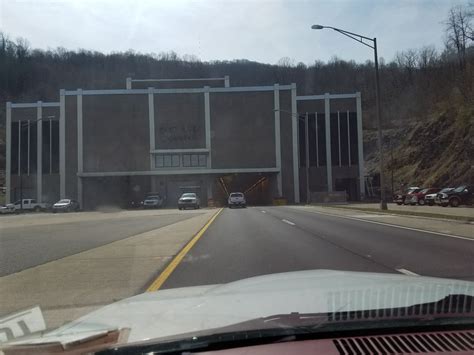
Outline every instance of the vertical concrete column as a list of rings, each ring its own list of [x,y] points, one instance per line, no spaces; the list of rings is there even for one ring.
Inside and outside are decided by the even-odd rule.
[[[128,90],[132,89],[132,79],[131,77],[127,77],[126,80],[126,89]]]
[[[351,146],[350,131],[350,122],[349,115],[349,111],[348,109],[346,114],[347,130],[347,135],[348,153],[348,162],[349,168],[351,165]]]
[[[207,181],[207,199],[213,199],[213,189],[212,187],[213,183],[213,179],[212,175],[209,175]]]
[[[30,123],[31,119],[27,120],[27,174],[29,177],[30,173],[30,151],[31,131],[31,125]]]
[[[60,106],[59,129],[59,163],[60,185],[60,199],[64,199],[66,196],[66,157],[65,136],[66,132],[65,127],[66,122],[65,121],[65,90],[61,88],[60,93]]]
[[[11,133],[12,126],[11,121],[12,123],[12,115],[11,117],[12,111],[11,102],[7,102],[6,105],[6,173],[5,177],[6,181],[6,203],[11,203],[11,159],[12,131]]]
[[[282,185],[281,162],[281,138],[280,115],[280,95],[279,84],[274,84],[274,116],[275,138],[275,154],[276,168],[278,169],[277,178],[277,189],[278,197],[281,197],[283,193],[282,190]]]
[[[296,88],[296,83],[291,83],[291,94],[292,130],[292,139],[293,161],[293,177],[294,195],[294,199],[295,203],[300,203],[299,173],[298,135],[298,115],[297,111]]]
[[[362,115],[361,92],[356,92],[356,99],[357,121],[357,130],[358,152],[358,156],[359,178],[359,182],[360,198],[363,199],[365,195],[364,167],[363,144],[363,138]]]
[[[319,113],[315,112],[315,137],[316,155],[316,166],[319,167],[319,146],[318,129],[318,114]]]
[[[52,119],[50,119],[49,122],[49,160],[50,174],[52,174],[52,138]]]
[[[228,75],[227,74],[224,78],[225,83],[225,87],[227,88],[230,87],[230,79]]]
[[[326,158],[327,174],[327,178],[328,192],[333,192],[332,175],[332,169],[331,146],[331,142],[330,127],[331,129],[330,122],[330,94],[325,92],[325,127],[326,149]]]
[[[149,86],[148,90],[148,94],[149,124],[149,135],[150,157],[150,170],[154,170],[154,153],[152,153],[156,148],[155,135],[155,131],[154,98],[154,94],[153,92],[154,88]]]
[[[338,111],[337,110],[338,128],[338,164],[340,168],[342,165],[342,161],[341,146],[342,148],[341,142],[341,138],[340,121],[340,112]]]
[[[78,89],[77,92],[77,159],[78,165],[77,169],[79,174],[83,174],[83,98],[82,89]],[[82,177],[77,175],[77,199],[81,207],[83,207],[83,190]]]
[[[210,106],[210,94],[209,90],[210,90],[209,86],[205,86],[204,89],[204,106],[205,126],[206,148],[209,151],[207,161],[207,168],[212,168],[212,163],[211,140],[211,129]]]
[[[18,176],[21,176],[21,134],[22,120],[18,121]]]
[[[42,101],[38,101],[37,104],[37,158],[36,185],[37,195],[36,199],[38,203],[42,203],[42,176],[43,172],[42,165],[42,150],[43,146],[42,137]]]

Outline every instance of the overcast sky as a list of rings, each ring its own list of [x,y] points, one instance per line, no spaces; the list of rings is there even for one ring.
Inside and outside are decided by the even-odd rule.
[[[309,27],[316,23],[338,27],[370,37],[377,37],[379,44],[379,56],[390,62],[397,51],[431,45],[439,49],[443,47],[443,22],[450,7],[456,4],[466,4],[469,0],[307,0],[205,0],[197,1],[175,0],[110,0],[0,0],[0,29],[12,38],[25,37],[32,47],[43,49],[61,47],[75,50],[81,48],[106,52],[133,50],[145,53],[174,51],[180,55],[189,54],[197,56],[202,60],[220,60],[245,59],[274,64],[282,57],[289,57],[298,62],[311,63],[316,59],[326,61],[334,56],[362,62],[372,57],[369,49],[331,30],[314,31]]]

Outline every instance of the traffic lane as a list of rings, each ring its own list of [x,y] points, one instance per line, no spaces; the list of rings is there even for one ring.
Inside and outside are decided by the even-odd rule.
[[[330,269],[375,272],[397,272],[388,267],[334,245],[305,231],[283,222],[267,214],[262,213],[259,208],[249,208],[245,209],[224,209],[165,282],[161,288],[171,288],[210,284],[226,283],[254,276],[284,272],[314,269]]]
[[[3,228],[0,234],[0,276],[8,275],[35,266],[107,244],[122,239],[194,217],[196,214],[182,213],[148,216],[136,216],[119,219],[115,218],[47,225],[42,225],[19,227]]]
[[[405,269],[420,275],[470,280],[474,280],[474,245],[473,241],[438,235],[430,233],[411,230],[328,215],[284,207],[266,207],[266,212],[278,219],[287,219],[294,222],[296,226],[330,242],[359,254],[368,256],[377,262],[385,264],[394,269]],[[387,218],[383,222],[389,222]]]

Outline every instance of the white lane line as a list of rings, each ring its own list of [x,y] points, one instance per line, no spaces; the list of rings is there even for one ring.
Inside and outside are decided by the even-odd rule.
[[[284,219],[282,219],[282,222],[286,223],[293,226],[296,224],[288,220]]]
[[[263,210],[260,212],[265,213],[267,212]]]
[[[348,217],[359,218],[385,218],[390,217],[392,218],[396,216],[392,215],[385,215],[365,214],[357,214],[355,215],[351,215]]]
[[[395,269],[399,272],[406,275],[411,276],[420,276],[420,275],[406,269],[400,268],[402,269]]]
[[[437,235],[454,238],[465,240],[469,241],[474,242],[474,238],[465,237],[461,236],[443,233],[427,230],[409,227],[392,224],[375,221],[364,219],[344,216],[316,211],[310,211],[306,210],[307,212],[319,214],[328,216],[333,217],[337,217],[352,220],[360,221],[362,222],[376,224],[396,228],[415,231],[420,232]]]

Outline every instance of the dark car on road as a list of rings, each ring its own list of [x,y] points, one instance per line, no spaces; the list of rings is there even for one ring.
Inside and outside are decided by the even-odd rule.
[[[411,194],[418,192],[422,190],[422,188],[416,187],[409,187],[406,191],[405,193],[396,194],[393,199],[396,204],[400,205],[404,204],[408,204],[408,200],[411,198]]]
[[[196,194],[197,193],[183,193],[179,199],[178,202],[178,206],[179,210],[189,208],[199,209],[200,207],[200,200]]]
[[[466,185],[462,185],[450,191],[439,193],[438,196],[441,206],[446,207],[449,205],[453,207],[457,207],[460,205],[472,205],[474,201],[474,186]]]

